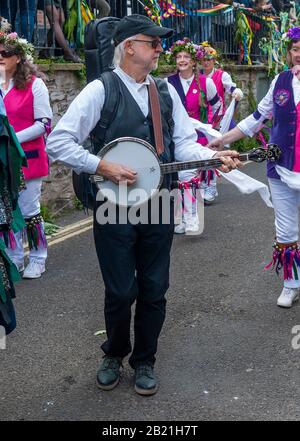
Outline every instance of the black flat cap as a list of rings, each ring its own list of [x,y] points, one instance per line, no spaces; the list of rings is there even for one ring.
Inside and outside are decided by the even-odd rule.
[[[173,29],[159,26],[156,24],[149,18],[143,15],[136,14],[132,14],[121,19],[117,25],[113,36],[115,45],[116,46],[123,41],[128,38],[135,35],[139,34],[143,34],[149,36],[157,36],[166,38],[170,37],[174,33]]]

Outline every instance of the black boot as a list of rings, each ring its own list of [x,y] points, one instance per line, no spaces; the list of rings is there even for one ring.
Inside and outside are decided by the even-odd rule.
[[[147,363],[139,365],[135,368],[135,390],[138,394],[143,395],[152,395],[156,393],[158,388],[156,378],[155,378],[153,365],[150,363]]]
[[[97,383],[98,387],[104,390],[110,390],[117,386],[120,378],[120,368],[122,365],[122,357],[113,357],[106,355],[100,365],[99,369],[97,373]]]

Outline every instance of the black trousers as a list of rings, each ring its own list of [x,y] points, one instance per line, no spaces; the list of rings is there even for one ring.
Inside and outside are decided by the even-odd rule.
[[[170,249],[172,244],[174,227],[173,219],[170,224],[146,225],[109,225],[99,225],[95,218],[96,209],[94,215],[94,237],[97,254],[105,286],[105,318],[107,339],[101,346],[106,355],[125,357],[132,351],[129,361],[130,366],[134,368],[139,364],[146,362],[154,363],[158,340],[165,319],[166,307],[165,294],[169,286]],[[134,344],[132,349],[130,338],[131,307],[135,301],[134,330]]]

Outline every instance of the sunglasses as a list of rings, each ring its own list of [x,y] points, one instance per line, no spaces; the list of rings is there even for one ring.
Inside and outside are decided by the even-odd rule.
[[[16,54],[12,51],[0,50],[0,55],[4,58],[8,58],[13,56]]]
[[[153,49],[155,49],[160,45],[162,44],[161,40],[156,39],[154,40],[150,40],[152,41],[146,40],[135,39],[130,41],[141,42],[142,42],[150,44]]]

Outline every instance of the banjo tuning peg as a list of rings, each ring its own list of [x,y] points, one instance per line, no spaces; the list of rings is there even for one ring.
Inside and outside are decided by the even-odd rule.
[[[263,148],[256,148],[249,152],[249,159],[255,162],[262,162],[266,159],[267,155],[267,153],[265,149]]]

